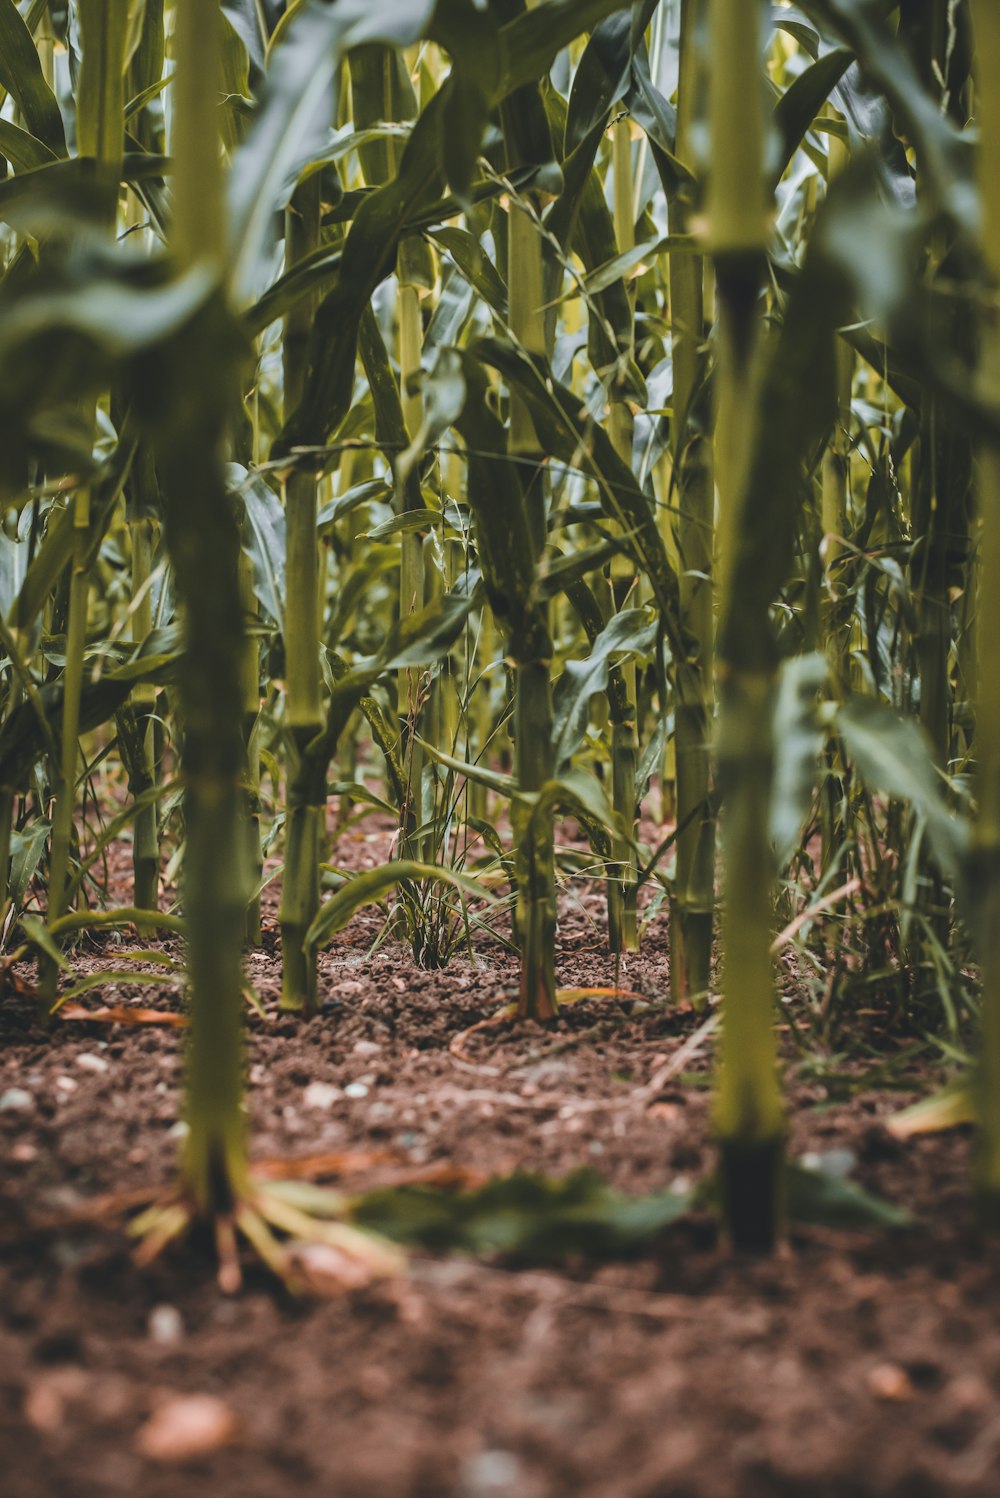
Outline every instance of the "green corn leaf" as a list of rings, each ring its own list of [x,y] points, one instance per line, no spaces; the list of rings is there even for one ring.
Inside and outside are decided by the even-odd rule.
[[[429,231],[431,240],[449,254],[461,273],[477,293],[505,325],[508,313],[506,284],[494,263],[486,253],[477,237],[467,230],[451,225]]]
[[[7,892],[14,911],[19,913],[23,906],[29,885],[39,866],[51,831],[51,822],[43,817],[30,824],[23,834],[15,831],[11,833],[11,861]]]
[[[384,480],[377,479],[366,481],[349,489],[345,493],[330,501],[319,510],[317,518],[318,528],[325,530],[350,513],[367,503],[386,500],[391,497],[391,490]]]
[[[241,532],[242,546],[252,564],[255,595],[271,619],[279,626],[285,617],[285,570],[286,566],[285,515],[277,496],[260,474],[249,472],[240,465],[230,463],[227,467],[227,482],[230,492],[243,503],[246,520]]]
[[[365,533],[365,539],[372,541],[385,541],[393,536],[414,531],[428,531],[441,523],[441,512],[427,508],[422,508],[417,510],[404,512],[394,516]]]
[[[509,344],[495,339],[483,339],[473,344],[470,353],[498,370],[515,385],[525,401],[545,452],[590,474],[596,482],[603,510],[624,530],[625,542],[647,573],[662,615],[665,632],[676,653],[680,655],[678,584],[646,494],[639,488],[630,469],[617,455],[606,432],[581,413],[580,398],[556,381],[542,361],[533,361]]]
[[[508,799],[518,798],[527,802],[533,799],[518,792],[514,777],[488,768],[484,765],[463,761],[447,753],[428,741],[417,738],[425,753],[436,762],[455,773]]]
[[[598,124],[604,127],[611,112],[626,92],[630,79],[632,52],[632,15],[630,10],[622,9],[604,20],[592,31],[575,72],[569,100],[565,131],[565,145],[567,154],[573,151]]]
[[[553,729],[555,762],[559,771],[566,767],[582,741],[587,725],[592,697],[607,689],[611,666],[627,659],[651,659],[655,646],[658,625],[650,609],[626,609],[614,615],[591,646],[587,656],[581,660],[567,660],[563,674],[556,681],[553,694]]]
[[[421,36],[433,11],[433,0],[338,0],[336,6],[305,0],[289,16],[270,52],[266,82],[253,126],[237,155],[231,175],[231,217],[232,283],[237,301],[243,301],[254,292],[263,267],[262,258],[269,241],[276,194],[309,131],[314,129],[318,109],[331,86],[339,61],[353,47],[381,41],[393,46],[409,46]]]
[[[892,796],[906,802],[926,823],[928,835],[939,863],[948,874],[959,878],[964,870],[968,844],[968,828],[951,813],[944,797],[944,784],[934,764],[930,745],[917,722],[903,717],[883,703],[870,698],[852,697],[836,710],[833,721],[845,749],[866,787],[873,792]]]
[[[853,51],[869,81],[885,96],[905,136],[917,151],[924,188],[932,192],[940,210],[948,215],[958,228],[971,236],[977,230],[979,215],[971,146],[921,84],[910,53],[888,25],[884,15],[895,6],[874,4],[869,0],[802,0],[801,9]]]
[[[851,1230],[891,1229],[896,1230],[915,1227],[915,1219],[911,1213],[870,1193],[840,1173],[839,1161],[830,1161],[838,1169],[824,1169],[821,1156],[819,1168],[804,1168],[801,1163],[786,1165],[786,1200],[789,1219],[793,1222],[829,1228]]]
[[[975,1123],[976,1119],[975,1093],[972,1083],[966,1078],[957,1081],[925,1098],[894,1114],[886,1122],[886,1127],[893,1137],[904,1140],[923,1134],[940,1132]]]
[[[7,160],[17,173],[29,172],[55,162],[58,158],[52,150],[42,141],[29,132],[6,120],[0,120],[0,155]]]
[[[776,104],[773,117],[780,144],[777,161],[772,168],[772,187],[776,186],[817,115],[851,63],[852,55],[848,49],[840,48],[829,51],[798,75]]]
[[[471,189],[483,137],[499,82],[500,58],[499,30],[492,8],[469,5],[465,0],[438,0],[431,29],[432,36],[451,56],[452,68],[444,111],[442,166],[446,182],[463,208],[472,207]]]
[[[463,577],[455,589],[399,620],[388,636],[377,657],[383,670],[398,670],[426,667],[441,657],[457,640],[471,613],[482,605],[482,585],[478,572],[472,571]]]
[[[253,66],[263,73],[265,66],[265,50],[268,38],[262,33],[262,11],[256,0],[221,0],[221,8],[232,30],[240,39]]]
[[[798,844],[815,789],[819,756],[823,745],[824,731],[817,709],[817,695],[827,679],[827,663],[821,655],[811,654],[790,659],[782,664],[774,704],[772,733],[775,751],[769,823],[770,835],[780,868],[786,864]]]
[[[397,458],[396,471],[401,481],[405,481],[426,454],[459,418],[466,400],[466,388],[463,362],[458,352],[448,347],[439,351],[422,384],[423,410],[421,424],[411,443]]]
[[[12,95],[23,117],[27,129],[57,157],[66,157],[65,133],[58,104],[44,77],[40,60],[29,30],[13,0],[0,0],[0,83]]]
[[[570,768],[545,783],[536,794],[521,797],[531,805],[531,823],[544,824],[557,808],[572,815],[580,815],[583,822],[591,821],[608,830],[623,835],[620,819],[613,810],[605,788],[595,775],[587,771]]]
[[[499,35],[500,53],[499,79],[493,103],[497,103],[521,87],[541,78],[548,70],[559,51],[583,32],[589,30],[621,7],[620,0],[547,0],[502,26]]]

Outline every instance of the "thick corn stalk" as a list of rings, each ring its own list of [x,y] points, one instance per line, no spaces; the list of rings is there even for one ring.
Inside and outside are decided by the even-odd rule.
[[[669,262],[674,390],[673,460],[677,511],[676,534],[681,620],[688,653],[675,663],[675,765],[678,833],[675,889],[671,926],[671,981],[675,1000],[704,1003],[710,987],[715,895],[715,824],[710,806],[714,633],[712,576],[715,496],[711,438],[704,399],[704,262],[700,256],[674,253]],[[697,60],[695,29],[700,0],[683,0],[680,23],[680,66],[678,87],[677,150],[682,161],[690,158]],[[670,208],[679,234],[690,232],[691,203],[679,195]]]
[[[220,452],[225,426],[236,398],[232,355],[220,348],[191,398],[199,364],[190,357],[174,373],[173,401],[158,433],[158,458],[167,497],[167,540],[185,607],[186,647],[180,688],[185,730],[182,755],[187,843],[183,878],[191,995],[185,1109],[189,1129],[182,1160],[182,1180],[198,1211],[208,1218],[227,1212],[244,1188],[247,1168],[242,1104],[243,1092],[241,947],[246,903],[243,813],[240,667],[242,640],[238,529],[225,484]],[[178,0],[175,12],[176,81],[172,152],[175,163],[175,253],[181,266],[208,266],[223,280],[225,248],[218,103],[221,87],[221,12],[214,0]],[[226,313],[216,304],[220,327],[194,331],[202,349],[234,336]]]
[[[718,317],[718,393],[715,455],[720,504],[719,767],[724,799],[723,830],[726,888],[722,925],[724,1010],[715,1122],[720,1144],[722,1203],[729,1234],[738,1248],[765,1250],[773,1245],[780,1226],[784,1124],[776,1072],[772,1016],[771,897],[773,873],[768,824],[774,755],[772,733],[773,658],[767,613],[751,618],[738,595],[739,553],[755,517],[745,512],[754,423],[758,304],[766,240],[763,100],[760,77],[762,5],[755,0],[710,0],[712,73],[710,91],[711,163],[709,207]]]

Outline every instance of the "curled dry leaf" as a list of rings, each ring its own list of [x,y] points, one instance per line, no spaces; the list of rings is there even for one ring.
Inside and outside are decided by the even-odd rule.
[[[118,1006],[89,1009],[82,1005],[68,1002],[58,1010],[55,1017],[61,1021],[84,1021],[93,1023],[135,1025],[158,1025],[182,1028],[188,1025],[188,1016],[172,1012],[132,1006]]]

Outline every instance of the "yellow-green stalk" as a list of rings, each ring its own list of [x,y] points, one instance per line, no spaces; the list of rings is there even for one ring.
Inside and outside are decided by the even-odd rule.
[[[714,1122],[720,1145],[720,1179],[725,1222],[735,1247],[769,1250],[780,1230],[784,1121],[775,1060],[771,934],[773,866],[768,831],[773,761],[772,725],[773,661],[767,613],[755,618],[737,595],[737,563],[743,530],[755,521],[745,510],[753,436],[758,304],[766,244],[763,93],[759,73],[762,36],[761,0],[710,0],[711,54],[709,216],[718,319],[717,410],[715,460],[720,503],[719,764],[724,800],[725,897],[722,924],[724,1010]]]
[[[197,1211],[209,1219],[228,1214],[245,1188],[247,1167],[243,1112],[242,997],[241,951],[247,891],[243,812],[240,666],[243,630],[239,580],[239,537],[222,467],[222,440],[236,396],[232,356],[220,351],[201,381],[197,399],[176,399],[159,432],[158,464],[166,492],[166,536],[184,605],[186,644],[180,687],[184,724],[182,767],[185,784],[186,848],[183,885],[190,983],[190,1009],[185,1106],[188,1133],[182,1157],[182,1182]],[[176,65],[171,153],[174,161],[174,252],[180,268],[204,266],[223,284],[226,250],[220,131],[222,20],[217,0],[176,0],[174,42]],[[198,381],[198,367],[175,371],[176,383]],[[193,335],[217,348],[215,327]],[[214,317],[230,340],[233,333],[219,307]]]
[[[280,912],[283,969],[281,1007],[313,1014],[316,1006],[316,952],[306,948],[305,936],[320,906],[320,854],[326,803],[326,766],[307,750],[322,728],[319,613],[319,545],[317,533],[317,482],[311,473],[295,472],[286,483],[286,601],[284,625],[286,697],[285,707],[289,757],[286,775],[286,853]],[[286,414],[295,410],[302,396],[308,372],[308,342],[316,301],[307,297],[297,302],[286,318],[284,342],[284,397]],[[320,238],[320,177],[316,173],[299,186],[286,213],[285,244],[287,270],[318,246]]]
[[[715,494],[710,417],[700,396],[705,377],[704,262],[700,256],[676,252],[669,257],[674,408],[672,453],[677,515],[675,528],[682,630],[688,647],[686,657],[674,663],[676,814],[679,828],[671,934],[671,985],[675,1000],[704,1004],[710,985],[715,896],[715,822],[710,808],[714,638],[713,557]],[[677,115],[677,151],[681,161],[691,160],[698,61],[696,30],[701,0],[683,0],[680,21],[680,54]],[[690,233],[693,204],[681,194],[671,204],[671,229],[680,234]]]

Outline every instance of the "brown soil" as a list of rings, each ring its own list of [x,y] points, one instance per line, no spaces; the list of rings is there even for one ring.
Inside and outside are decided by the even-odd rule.
[[[641,1261],[550,1270],[413,1254],[407,1276],[332,1299],[295,1302],[248,1261],[244,1292],[225,1299],[195,1246],[176,1250],[145,1271],[134,1266],[121,1228],[89,1225],[32,1233],[40,1216],[64,1217],[97,1195],[169,1181],[176,1154],[183,1034],[177,1029],[64,1022],[47,1035],[34,1027],[30,998],[11,991],[0,1005],[0,1483],[3,1498],[84,1498],[140,1492],[147,1498],[283,1498],[290,1493],[362,1498],[759,1498],[1000,1493],[1000,1265],[976,1236],[967,1197],[968,1140],[961,1132],[897,1145],[882,1123],[908,1094],[860,1090],[844,1103],[790,1066],[794,1152],[848,1148],[857,1156],[857,1180],[921,1216],[921,1228],[899,1235],[796,1230],[783,1253],[769,1262],[741,1261],[724,1252],[707,1217],[681,1225]],[[322,958],[323,1014],[308,1024],[277,1017],[278,971],[273,932],[248,967],[269,1019],[248,1018],[252,1152],[262,1158],[351,1151],[384,1154],[349,1177],[352,1190],[446,1164],[488,1174],[520,1167],[559,1175],[586,1163],[624,1191],[648,1192],[709,1170],[708,1041],[691,1042],[700,1021],[668,1008],[665,922],[659,920],[619,981],[645,1000],[585,1000],[569,1009],[559,1030],[478,1030],[454,1053],[453,1037],[493,1014],[512,992],[514,966],[499,945],[486,944],[477,965],[460,956],[442,973],[422,972],[391,942],[368,954],[380,920],[363,913]],[[148,1457],[149,1417],[178,1394],[216,1395],[236,1419],[226,1446],[178,1464]],[[560,981],[568,987],[613,984],[595,895],[568,905],[561,929]],[[178,1006],[168,990],[110,985],[84,1003]],[[78,968],[127,965],[128,946],[109,941],[78,956]],[[361,865],[385,857],[384,844],[359,833],[337,855]],[[651,1095],[645,1084],[690,1042],[676,1069]],[[335,1088],[308,1107],[305,1088],[318,1081]]]

